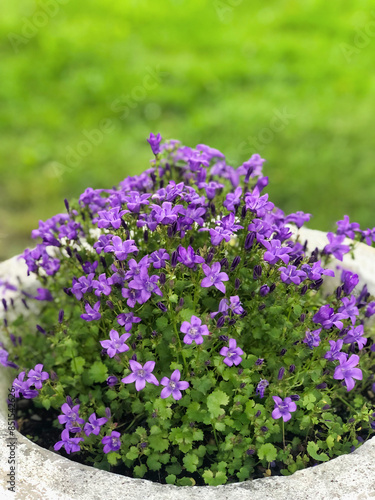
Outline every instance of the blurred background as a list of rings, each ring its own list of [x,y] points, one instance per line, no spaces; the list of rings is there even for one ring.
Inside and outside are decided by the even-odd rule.
[[[42,220],[64,211],[63,198],[75,199],[88,187],[111,187],[128,175],[134,175],[148,168],[151,154],[146,138],[150,132],[160,132],[164,138],[174,138],[189,146],[205,143],[224,152],[231,166],[238,166],[256,152],[268,160],[263,170],[270,179],[269,192],[272,201],[286,212],[301,210],[314,214],[308,227],[334,231],[336,221],[346,214],[364,229],[374,226],[375,187],[374,178],[375,152],[375,75],[373,68],[375,45],[375,1],[306,0],[302,2],[290,0],[168,0],[161,2],[146,0],[79,0],[20,0],[0,3],[0,261],[36,244],[30,238],[30,232]]]

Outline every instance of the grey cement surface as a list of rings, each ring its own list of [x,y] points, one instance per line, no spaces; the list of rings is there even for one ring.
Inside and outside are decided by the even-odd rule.
[[[354,452],[314,467],[300,471],[288,477],[273,477],[216,487],[177,487],[170,485],[162,485],[145,480],[129,478],[78,464],[34,444],[16,431],[16,493],[7,491],[7,480],[10,437],[8,429],[7,410],[5,400],[10,380],[14,375],[14,371],[2,369],[0,381],[0,500],[14,499],[19,500],[162,500],[327,500],[333,499],[348,500],[375,499],[375,438],[371,439]],[[345,268],[357,272],[369,285],[369,290],[375,294],[375,250],[361,244],[356,251],[356,261],[344,260]],[[25,276],[23,263],[15,258],[0,264],[0,279],[5,276],[12,277],[19,275]],[[324,246],[327,241],[324,233],[303,229],[299,232],[311,240],[310,247]],[[25,282],[25,286],[34,292],[37,287],[34,277],[29,277]]]

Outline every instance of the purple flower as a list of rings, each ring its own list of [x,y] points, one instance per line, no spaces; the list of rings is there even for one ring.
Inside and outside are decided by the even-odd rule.
[[[342,317],[350,318],[353,325],[355,324],[356,320],[356,316],[360,315],[359,314],[358,308],[356,306],[356,298],[353,294],[350,298],[350,300],[348,297],[344,297],[340,300],[345,304],[338,309],[338,313],[342,314],[344,316]]]
[[[342,244],[343,240],[345,239],[345,235],[339,235],[335,236],[333,232],[329,232],[327,236],[329,243],[324,247],[323,252],[327,254],[332,254],[336,258],[341,261],[343,260],[343,255],[350,251],[350,247],[346,245]]]
[[[101,314],[98,312],[100,307],[100,301],[97,301],[93,307],[88,303],[85,304],[85,306],[86,314],[82,314],[80,317],[86,321],[93,321],[101,319]]]
[[[98,217],[92,221],[98,223],[98,228],[107,228],[111,226],[115,229],[119,229],[121,225],[122,219],[121,219],[124,214],[130,212],[127,210],[121,210],[120,212],[120,207],[115,207],[107,211],[108,210],[98,211]]]
[[[47,372],[43,372],[42,370],[43,368],[43,364],[37,364],[34,369],[31,369],[27,375],[29,379],[30,382],[31,380],[31,385],[34,385],[36,389],[41,389],[42,387],[42,382],[48,379],[49,379],[49,375]]]
[[[98,280],[93,280],[92,283],[93,287],[95,290],[95,294],[98,298],[102,294],[106,295],[106,296],[110,295],[111,291],[111,286],[109,286],[107,278],[105,273],[103,273],[99,276]]]
[[[287,284],[293,283],[298,286],[301,282],[307,278],[307,276],[305,272],[296,268],[296,266],[292,265],[288,265],[288,267],[281,266],[279,269],[280,273],[280,277],[283,282]]]
[[[262,158],[259,154],[253,154],[250,159],[245,162],[236,170],[239,175],[245,175],[246,182],[251,178],[262,175],[262,168],[263,164],[266,160]]]
[[[234,192],[235,193],[228,193],[224,202],[223,201],[223,206],[227,208],[227,210],[231,211],[235,211],[236,207],[240,204],[241,201],[242,189],[241,187],[237,187]]]
[[[265,390],[269,384],[269,382],[265,379],[261,379],[257,386],[256,391],[256,395],[259,395],[261,399],[262,397],[263,399],[264,395]],[[259,365],[260,364],[256,362],[256,364],[257,364]]]
[[[53,298],[49,290],[44,288],[38,288],[37,290],[38,294],[34,297],[36,300],[45,301],[53,301]]]
[[[34,397],[38,396],[38,391],[36,390],[31,390],[30,387],[32,385],[32,381],[28,380],[24,381],[25,373],[23,370],[14,380],[12,386],[15,390],[14,395],[17,399],[21,395],[27,399],[31,399]]]
[[[302,227],[304,223],[309,221],[311,217],[311,214],[302,212],[303,211],[298,211],[295,213],[293,213],[286,216],[285,221],[287,223],[293,222],[298,228]]]
[[[154,267],[155,269],[165,268],[166,262],[166,260],[168,260],[171,258],[164,248],[158,250],[151,253],[150,257]]]
[[[274,239],[270,241],[265,240],[261,243],[265,246],[267,250],[264,255],[264,260],[268,262],[271,266],[275,264],[281,259],[287,266],[290,258],[288,254],[292,252],[292,249],[288,247],[282,247],[279,240]]]
[[[142,294],[141,290],[125,288],[122,288],[122,296],[127,299],[127,305],[132,308],[134,307],[137,302],[140,304],[144,303],[143,299],[142,298]]]
[[[178,400],[182,398],[181,390],[185,390],[189,387],[189,383],[186,381],[180,381],[181,374],[179,370],[175,369],[171,375],[170,379],[166,377],[163,377],[160,382],[165,387],[162,389],[160,397],[163,399],[169,397],[172,393],[172,397],[176,400]]]
[[[336,342],[332,340],[329,340],[330,348],[331,349],[325,353],[324,358],[333,361],[337,359],[341,353],[341,349],[343,345],[343,340],[339,338]]]
[[[230,304],[228,303],[228,299],[226,298],[222,299],[219,304],[219,310],[210,314],[211,318],[215,317],[218,313],[223,313],[224,317],[228,315],[228,310],[232,311],[233,314],[241,315],[244,311],[240,301],[239,296],[231,296],[230,299]]]
[[[311,268],[309,264],[302,264],[301,269],[307,273],[307,277],[312,281],[316,281],[322,278],[322,275],[327,275],[332,277],[336,276],[335,275],[334,271],[329,269],[325,269],[320,266],[321,262],[320,260],[312,264]]]
[[[150,145],[153,153],[155,156],[159,154],[160,152],[160,145],[162,138],[160,133],[156,134],[158,135],[156,136],[152,133],[150,133],[150,135],[147,141]]]
[[[118,353],[126,352],[130,349],[124,342],[132,335],[128,333],[123,334],[119,338],[119,333],[115,330],[111,329],[110,332],[110,340],[100,341],[101,346],[106,349],[109,357],[112,358]]]
[[[167,224],[171,224],[177,220],[178,215],[184,207],[181,205],[177,205],[173,206],[171,202],[162,202],[162,206],[156,205],[151,205],[152,213],[154,215],[155,219],[158,223],[166,225]]]
[[[340,365],[336,367],[334,373],[333,378],[339,380],[345,379],[344,380],[347,387],[347,392],[353,389],[355,385],[354,379],[358,380],[362,380],[363,377],[361,369],[355,367],[359,362],[359,356],[354,354],[348,359],[347,354],[343,353],[338,357]]]
[[[98,418],[97,419],[96,414],[95,412],[90,415],[88,419],[89,421],[85,424],[84,429],[86,436],[88,436],[91,434],[98,435],[100,432],[100,426],[104,425],[108,420],[108,419],[104,417]]]
[[[366,309],[365,316],[367,318],[373,316],[375,313],[375,302],[370,302],[367,307]]]
[[[106,382],[108,386],[112,387],[118,383],[118,378],[116,376],[112,375],[108,377]]]
[[[324,304],[319,310],[313,317],[313,323],[320,323],[324,329],[330,329],[334,325],[340,330],[344,327],[341,319],[345,319],[345,315],[341,314],[334,314],[334,309],[328,304]]]
[[[162,292],[156,284],[159,280],[159,275],[148,276],[147,269],[142,269],[141,273],[132,280],[129,284],[129,288],[141,291],[139,300],[137,301],[141,304],[145,303],[151,296],[152,292],[160,296],[163,296]]]
[[[8,359],[9,353],[4,349],[0,348],[0,364],[4,366],[5,367],[9,367],[18,368],[18,364],[17,366],[15,363],[8,361]],[[16,345],[14,340],[11,337],[13,344]]]
[[[351,327],[351,328],[346,335],[343,340],[344,343],[352,343],[357,342],[358,348],[359,350],[363,350],[362,349],[367,342],[367,338],[363,337],[364,332],[364,328],[363,325],[359,325],[356,327]]]
[[[143,366],[136,361],[130,360],[129,362],[132,373],[127,376],[121,380],[124,384],[135,382],[135,387],[137,391],[143,390],[147,382],[151,383],[155,385],[159,385],[159,383],[155,376],[152,373],[155,366],[155,361],[147,361]]]
[[[315,347],[319,346],[320,342],[320,334],[322,329],[320,328],[318,329],[313,331],[307,330],[305,333],[305,337],[302,343],[306,343],[310,349],[314,349],[312,348]]]
[[[291,412],[296,411],[297,407],[295,402],[289,397],[287,397],[283,400],[277,396],[272,396],[275,403],[275,407],[272,413],[272,418],[277,419],[282,417],[284,422],[290,421],[291,417]]]
[[[126,194],[126,196],[124,196],[124,201],[127,202],[127,207],[131,212],[135,213],[139,213],[142,205],[149,205],[149,203],[148,198],[152,195],[148,193],[142,194],[136,191],[130,191],[132,192]]]
[[[93,289],[93,287],[92,282],[93,284],[94,273],[90,273],[87,277],[85,276],[81,276],[77,282],[76,278],[73,278],[71,291],[75,296],[77,300],[81,300],[82,299],[84,294],[86,293],[90,293]]]
[[[203,344],[203,335],[209,335],[209,331],[207,325],[202,325],[202,321],[197,317],[193,315],[191,317],[190,324],[188,321],[184,321],[180,327],[180,331],[185,334],[183,341],[186,344],[190,345],[193,341],[197,344]]]
[[[151,262],[149,257],[150,256],[146,255],[138,262],[134,259],[130,259],[128,262],[129,269],[126,273],[125,275],[125,279],[128,280],[137,276],[142,272],[146,271],[149,267]]]
[[[101,442],[104,446],[103,449],[104,453],[108,453],[112,451],[116,451],[120,449],[121,445],[121,441],[120,439],[121,435],[120,433],[116,431],[112,431],[111,435],[109,436],[103,437]]]
[[[232,338],[230,339],[229,340],[229,347],[224,347],[220,350],[220,354],[225,357],[223,361],[227,366],[232,366],[233,364],[237,365],[241,363],[242,359],[240,356],[244,353],[242,349],[238,347],[237,348],[236,340]]]
[[[256,213],[256,217],[260,218],[264,217],[266,213],[270,211],[274,208],[274,204],[268,201],[268,194],[262,195],[264,196],[259,196],[259,192],[255,187],[252,193],[248,192],[245,194],[245,198],[246,208],[251,211]]]
[[[137,317],[131,312],[132,313],[122,313],[117,316],[117,321],[120,326],[124,326],[125,327],[125,331],[128,332],[131,330],[133,324],[141,322],[141,318]]]
[[[344,293],[348,295],[352,292],[359,282],[359,278],[357,274],[350,272],[352,271],[343,270],[342,274],[341,275],[341,280],[343,283],[343,289]]]
[[[71,408],[68,403],[64,403],[61,408],[63,415],[58,415],[58,420],[60,424],[65,424],[66,428],[70,430],[74,429],[79,428],[79,424],[85,423],[84,419],[79,417],[79,409],[80,405],[78,404]]]
[[[349,220],[349,216],[345,215],[343,220],[337,221],[337,223],[336,223],[338,227],[337,232],[338,235],[344,235],[352,239],[356,238],[355,237],[355,232],[357,232],[361,229],[359,223],[353,222],[355,223],[350,223]]]
[[[201,282],[201,287],[207,288],[213,285],[219,290],[223,293],[225,293],[226,289],[224,284],[221,282],[230,280],[228,276],[225,272],[221,272],[221,266],[219,262],[215,262],[211,268],[206,264],[202,264],[203,271],[206,276]]]
[[[204,258],[196,254],[195,253],[193,247],[189,245],[187,249],[181,246],[178,247],[178,261],[180,262],[187,267],[192,268],[194,268],[195,265],[199,263],[203,263],[205,262]]]
[[[138,247],[134,245],[135,241],[131,240],[122,241],[119,236],[113,236],[111,242],[105,246],[104,251],[105,253],[109,253],[113,252],[117,259],[121,261],[126,260],[129,253],[133,253],[138,251]]]
[[[84,440],[84,439],[80,437],[76,438],[71,438],[69,435],[69,431],[68,429],[64,429],[61,434],[61,440],[57,442],[54,446],[54,450],[57,451],[63,446],[64,446],[66,453],[69,454],[72,452],[80,451],[80,447],[79,442]]]

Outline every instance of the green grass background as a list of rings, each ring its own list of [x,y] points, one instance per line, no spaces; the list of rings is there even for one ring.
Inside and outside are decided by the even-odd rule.
[[[364,228],[374,226],[375,98],[375,75],[373,68],[375,45],[375,2],[358,0],[347,2],[335,0],[260,0],[244,1],[166,0],[162,2],[147,0],[45,0],[41,1],[0,2],[0,261],[34,244],[29,235],[38,222],[64,210],[63,198],[75,198],[87,187],[110,187],[128,175],[139,173],[148,167],[151,156],[145,139],[150,131],[159,132],[166,138],[175,138],[190,146],[206,143],[223,151],[233,166],[237,166],[257,152],[267,159],[264,170],[270,179],[269,191],[272,200],[286,212],[301,210],[314,214],[309,227],[325,230],[333,230],[335,221],[347,214]],[[66,151],[76,150],[85,138],[83,131],[96,130],[103,120],[110,120],[111,128],[78,162],[72,162]],[[48,3],[55,6],[55,14],[41,14]],[[290,116],[283,124],[274,120],[277,113]],[[157,73],[159,79],[147,80],[150,70]],[[133,96],[131,106],[125,104],[126,96]]]

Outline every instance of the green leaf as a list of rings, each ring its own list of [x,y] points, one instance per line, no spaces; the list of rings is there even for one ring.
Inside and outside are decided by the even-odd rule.
[[[51,405],[51,401],[48,399],[44,399],[42,402],[43,407],[48,411],[50,409]]]
[[[169,474],[166,478],[166,483],[169,484],[175,484],[176,480],[176,475],[172,474]]]
[[[203,478],[206,483],[207,484],[211,486],[216,486],[227,483],[227,478],[226,474],[222,471],[218,471],[215,476],[211,470],[205,470],[203,474]]]
[[[139,455],[139,451],[136,446],[131,446],[130,449],[126,455],[126,458],[130,460],[135,460]]]
[[[106,455],[106,456],[109,463],[110,464],[114,466],[117,464],[118,459],[122,458],[121,457],[121,455],[115,452],[111,452]]]
[[[95,361],[89,370],[89,374],[92,381],[96,383],[100,383],[105,382],[108,377],[108,370],[106,366],[100,361]]]
[[[162,452],[168,449],[169,445],[169,441],[159,436],[149,436],[148,441],[149,444],[152,449],[159,452]]]
[[[146,465],[144,464],[139,465],[134,467],[133,471],[135,476],[141,478],[146,474],[147,470],[148,470]]]
[[[157,330],[159,330],[161,332],[167,327],[168,323],[168,319],[166,316],[162,316],[156,319],[156,324]]]
[[[270,443],[266,443],[262,445],[261,445],[258,451],[258,456],[262,461],[264,458],[268,461],[266,462],[271,462],[275,460],[277,456],[277,450],[274,445]]]
[[[217,417],[225,412],[221,407],[227,405],[229,401],[229,396],[220,390],[216,390],[210,394],[207,398],[207,407],[209,411],[213,418],[217,418]]]
[[[169,301],[172,303],[177,304],[178,300],[178,296],[177,294],[173,294],[169,296]]]
[[[85,361],[85,359],[79,356],[77,357],[76,357],[71,360],[71,368],[73,372],[74,373],[79,375],[83,373],[84,369]]]
[[[319,447],[316,442],[310,441],[309,442],[307,446],[307,451],[311,457],[315,460],[324,462],[329,460],[329,459],[328,455],[324,453],[318,454]]]
[[[198,391],[205,395],[208,391],[209,390],[213,387],[214,383],[211,378],[207,375],[208,376],[203,376],[199,378],[198,377],[192,381],[193,387]]]
[[[198,456],[192,453],[187,453],[183,458],[183,462],[185,467],[187,471],[192,473],[196,471],[199,460]]]
[[[327,445],[329,449],[332,449],[334,446],[334,437],[331,435],[329,435],[326,440]]]
[[[160,469],[162,465],[158,459],[158,455],[157,454],[153,454],[149,456],[147,460],[147,465],[151,470],[155,471],[160,470]]]
[[[186,321],[190,322],[192,314],[193,315],[195,315],[195,311],[187,308],[188,309],[182,309],[180,312],[180,320],[182,321]]]

